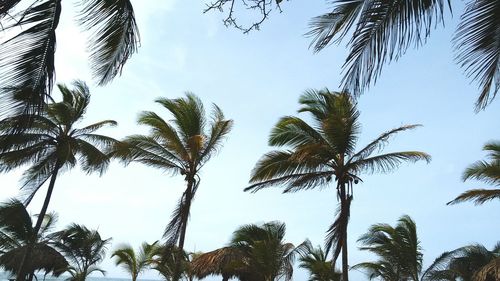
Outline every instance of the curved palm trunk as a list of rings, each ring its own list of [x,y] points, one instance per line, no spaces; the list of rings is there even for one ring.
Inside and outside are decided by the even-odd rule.
[[[16,278],[16,281],[22,281],[26,280],[26,274],[27,276],[26,267],[26,261],[30,259],[34,244],[35,243],[44,218],[46,214],[51,197],[54,187],[57,176],[60,166],[57,162],[55,168],[52,173],[50,181],[43,205],[41,210],[38,216],[37,221],[33,230],[33,237],[31,243],[27,245],[26,251],[20,263]],[[32,281],[33,275],[30,275],[28,280]]]

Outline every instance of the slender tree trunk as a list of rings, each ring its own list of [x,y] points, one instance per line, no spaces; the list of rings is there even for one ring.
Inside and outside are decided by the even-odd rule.
[[[190,207],[193,195],[192,193],[194,185],[194,180],[192,176],[188,180],[188,186],[186,192],[185,204],[186,211],[183,213],[181,230],[179,238],[179,242],[176,257],[176,263],[174,273],[173,280],[176,281],[180,280],[181,274],[182,259],[186,233]]]
[[[346,188],[345,184],[341,184],[341,214],[343,214],[343,216],[347,216],[343,219],[342,232],[343,232],[342,249],[342,281],[348,281],[348,269],[349,271],[348,262],[348,258],[347,235],[347,219],[348,221],[347,215],[349,211],[348,209],[349,207],[348,200],[346,192]]]
[[[27,261],[31,258],[32,251],[37,239],[39,230],[40,230],[43,220],[46,214],[51,197],[57,176],[60,166],[58,162],[53,170],[50,181],[43,205],[41,210],[38,216],[37,221],[33,230],[33,237],[31,242],[27,245],[25,253],[20,263],[16,278],[16,281],[25,281],[27,273],[26,270],[26,265]],[[32,277],[29,279],[32,280]]]

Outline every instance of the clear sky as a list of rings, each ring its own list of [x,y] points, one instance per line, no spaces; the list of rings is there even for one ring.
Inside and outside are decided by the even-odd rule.
[[[153,110],[168,119],[167,112],[152,101],[158,97],[175,98],[190,90],[202,98],[205,104],[215,103],[236,123],[222,150],[204,168],[201,174],[201,184],[192,207],[186,242],[187,251],[209,251],[225,245],[236,228],[241,225],[279,220],[287,224],[286,241],[298,244],[308,237],[315,245],[323,244],[325,232],[334,218],[337,203],[334,188],[283,195],[278,188],[271,188],[252,195],[242,191],[248,182],[250,172],[259,157],[271,149],[267,144],[269,131],[281,116],[296,114],[298,97],[308,88],[337,90],[341,76],[341,66],[346,54],[345,44],[329,47],[317,55],[308,49],[309,39],[303,36],[310,18],[327,11],[326,1],[284,1],[282,14],[274,13],[259,31],[245,35],[235,29],[223,27],[220,13],[203,14],[205,1],[153,0],[133,0],[142,40],[141,47],[125,67],[121,76],[105,87],[99,88],[91,80],[85,48],[85,37],[75,24],[69,3],[64,2],[62,19],[57,32],[58,40],[56,59],[57,81],[68,83],[75,79],[87,80],[91,87],[92,99],[84,124],[105,119],[115,119],[120,125],[104,132],[117,138],[148,131],[136,125],[137,114],[142,110]],[[356,186],[349,228],[350,265],[375,258],[357,250],[356,239],[374,223],[395,224],[398,217],[407,213],[416,221],[426,268],[440,253],[471,243],[480,243],[491,249],[498,240],[500,231],[500,206],[498,202],[491,202],[478,207],[468,203],[450,206],[444,204],[466,189],[488,187],[481,183],[472,181],[463,183],[460,178],[465,167],[486,155],[480,150],[485,142],[498,139],[495,127],[500,117],[500,101],[496,101],[477,115],[472,108],[479,89],[467,80],[453,60],[450,40],[461,10],[454,10],[454,18],[448,18],[446,28],[438,27],[426,45],[418,50],[410,50],[402,59],[386,67],[376,85],[359,99],[362,128],[360,147],[385,131],[404,124],[424,124],[422,128],[402,134],[392,140],[386,151],[419,150],[432,154],[432,163],[406,164],[391,174],[362,176],[364,182]],[[59,213],[59,228],[74,222],[98,229],[103,237],[113,237],[112,251],[119,243],[128,243],[137,248],[143,241],[152,242],[160,238],[177,201],[184,189],[182,177],[172,177],[155,169],[136,164],[126,167],[115,161],[104,176],[87,175],[75,169],[58,178],[49,210]],[[0,199],[6,199],[18,195],[20,171],[0,175]],[[107,259],[102,265],[110,277],[127,277],[126,273]],[[45,192],[43,188],[28,208],[34,214],[39,212]],[[293,280],[306,280],[308,275],[298,270]],[[364,274],[351,272],[352,280],[365,280]],[[146,272],[143,278],[158,278],[155,272]]]

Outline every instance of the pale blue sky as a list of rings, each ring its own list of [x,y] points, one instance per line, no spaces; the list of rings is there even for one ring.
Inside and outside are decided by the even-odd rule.
[[[334,189],[316,190],[284,195],[276,187],[253,194],[243,193],[253,166],[260,156],[271,149],[266,142],[271,128],[281,116],[296,114],[298,97],[308,88],[337,90],[341,75],[340,67],[346,54],[345,44],[330,47],[315,55],[308,49],[309,39],[304,37],[309,18],[328,10],[324,1],[292,1],[283,3],[283,14],[274,13],[259,31],[245,35],[222,24],[222,15],[217,13],[203,14],[204,1],[149,0],[133,1],[142,39],[142,47],[124,68],[123,75],[104,88],[98,88],[91,81],[84,49],[85,41],[67,9],[63,11],[63,19],[58,30],[57,69],[58,82],[69,82],[73,79],[84,79],[91,85],[92,99],[85,123],[106,119],[115,119],[120,125],[105,132],[118,138],[130,134],[147,132],[134,123],[140,110],[153,110],[167,118],[166,112],[152,101],[158,97],[177,98],[187,91],[195,92],[206,104],[217,103],[236,124],[221,152],[207,164],[201,174],[202,181],[192,208],[185,248],[190,251],[209,251],[225,245],[236,228],[243,224],[280,220],[287,224],[287,241],[298,244],[308,237],[314,244],[323,244],[325,233],[334,216],[337,204]],[[411,50],[401,60],[386,67],[377,84],[358,100],[363,133],[359,141],[361,146],[385,131],[404,124],[424,124],[422,128],[403,134],[392,140],[386,151],[420,150],[432,154],[433,162],[405,165],[392,174],[363,176],[364,183],[356,186],[349,229],[350,265],[374,258],[358,250],[356,240],[372,224],[380,222],[394,224],[401,215],[408,214],[416,221],[426,267],[442,252],[471,243],[481,243],[490,248],[497,242],[500,229],[500,207],[496,201],[477,207],[469,203],[446,207],[446,202],[468,188],[488,187],[478,182],[460,182],[461,173],[466,166],[485,157],[481,149],[484,142],[499,139],[492,126],[499,117],[500,102],[496,101],[483,111],[475,115],[473,106],[478,90],[463,75],[453,61],[450,41],[460,10],[455,10],[455,18],[447,21],[446,29],[438,28],[425,46],[417,50]],[[101,179],[96,175],[87,176],[76,170],[64,174],[58,179],[49,210],[59,212],[60,228],[74,221],[98,229],[103,237],[113,237],[112,251],[117,244],[126,242],[136,247],[143,241],[151,242],[160,238],[184,186],[182,177],[172,177],[157,170],[137,164],[124,167],[119,163],[114,163]],[[0,176],[1,183],[0,198],[6,199],[18,194],[20,171]],[[108,258],[102,265],[110,277],[127,277],[126,273],[115,267]],[[28,209],[34,214],[40,210],[45,190],[41,190]],[[293,280],[306,280],[306,274],[299,270]],[[363,274],[352,272],[352,280],[366,280]],[[156,278],[155,272],[147,272],[143,277]]]

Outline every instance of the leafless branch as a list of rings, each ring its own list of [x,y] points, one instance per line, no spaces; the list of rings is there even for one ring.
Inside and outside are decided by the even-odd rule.
[[[240,30],[245,34],[253,30],[259,30],[260,26],[268,17],[273,10],[277,10],[281,13],[282,12],[280,4],[283,0],[216,0],[215,2],[211,2],[204,11],[204,13],[214,10],[224,13],[226,11],[223,9],[228,7],[227,11],[227,17],[224,18],[223,22],[225,26],[231,26],[236,28]],[[235,14],[235,10],[237,5],[242,5],[246,10],[256,11],[259,15],[258,19],[249,25],[244,25],[239,23],[236,18]]]

